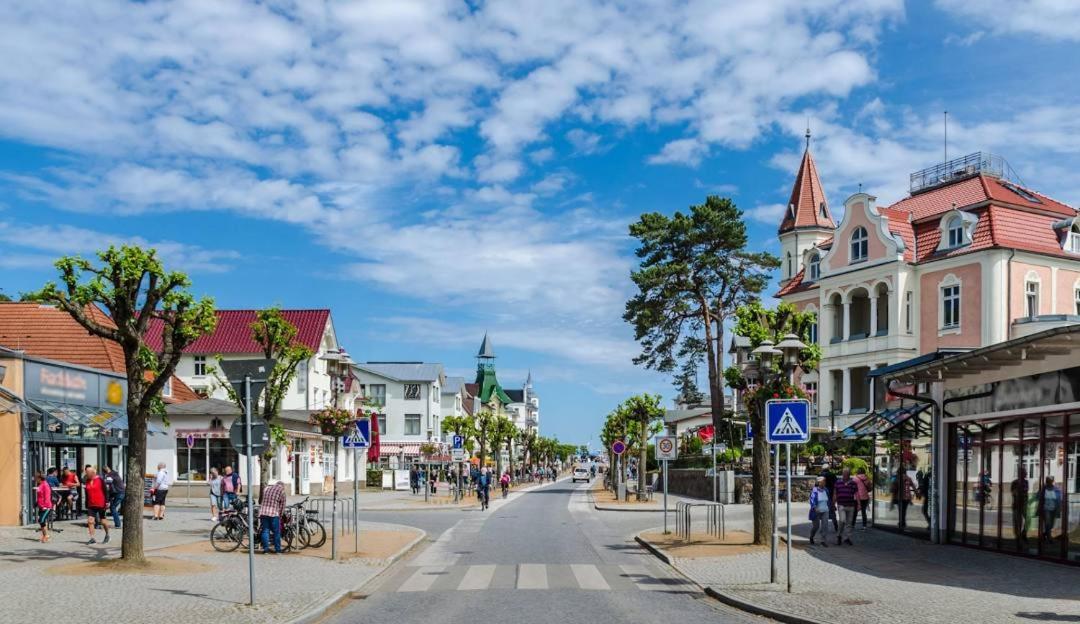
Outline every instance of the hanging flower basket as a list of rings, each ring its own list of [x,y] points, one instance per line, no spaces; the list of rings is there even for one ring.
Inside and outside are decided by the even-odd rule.
[[[333,408],[327,408],[311,415],[309,422],[314,425],[318,426],[322,434],[333,436],[341,436],[346,432],[355,418],[351,412],[345,409]]]

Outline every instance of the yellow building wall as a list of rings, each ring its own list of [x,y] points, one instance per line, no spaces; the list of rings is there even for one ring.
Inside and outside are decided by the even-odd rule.
[[[21,414],[15,406],[10,405],[8,401],[2,401],[0,405],[0,526],[18,526],[20,522],[20,511],[23,498],[21,488],[22,479],[21,450]],[[18,396],[22,396],[23,386],[23,373],[22,360],[0,358],[0,365],[6,366],[5,378],[0,385]]]

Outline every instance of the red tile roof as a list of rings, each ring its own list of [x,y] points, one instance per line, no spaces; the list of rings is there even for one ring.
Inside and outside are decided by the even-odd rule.
[[[186,348],[184,352],[197,354],[260,353],[263,349],[254,341],[250,325],[256,320],[256,310],[217,310],[218,323],[215,331],[198,339]],[[330,314],[329,309],[316,309],[312,310],[282,310],[283,317],[295,326],[298,331],[295,342],[317,351],[320,345]],[[154,348],[161,348],[161,322],[155,319],[151,322],[147,332],[147,342]]]
[[[960,209],[990,200],[1042,211],[1047,211],[1064,216],[1073,216],[1077,212],[1071,207],[1025,187],[984,174],[980,174],[951,184],[947,184],[906,198],[890,206],[891,210],[912,213],[913,220],[917,221],[942,214],[952,209],[953,205]],[[1041,200],[1038,202],[1030,201],[1008,187],[1021,190]]]
[[[785,208],[784,218],[779,228],[779,234],[802,227],[835,228],[836,224],[832,218],[822,186],[811,154],[808,148],[804,153],[788,204]],[[824,204],[824,216],[819,208]],[[794,205],[794,215],[790,208]]]
[[[887,219],[889,231],[893,234],[900,237],[904,244],[904,259],[909,262],[914,258],[915,240],[915,232],[913,227],[909,220],[909,213],[891,208],[882,208],[878,211]]]
[[[69,363],[105,371],[125,373],[123,350],[117,343],[92,335],[72,318],[68,313],[51,306],[25,302],[2,302],[0,306],[0,345],[11,349],[24,351],[28,355]],[[115,327],[110,317],[95,306],[87,306],[87,313],[94,320],[105,325]]]
[[[780,297],[816,288],[816,282],[803,282],[805,269],[800,271],[773,296]]]

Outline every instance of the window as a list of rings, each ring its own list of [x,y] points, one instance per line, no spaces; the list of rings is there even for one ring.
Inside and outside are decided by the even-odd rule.
[[[163,387],[162,385],[161,395],[164,397],[172,397],[172,378],[170,377],[165,380]]]
[[[1075,253],[1080,254],[1080,231],[1075,228],[1067,234],[1065,250],[1071,253]]]
[[[206,438],[196,438],[190,452],[190,465],[189,461],[189,452],[186,442],[186,436],[176,436],[177,467],[176,479],[180,481],[206,481],[206,470],[207,453]]]
[[[204,377],[207,373],[206,356],[194,356],[194,376],[199,377]]]
[[[951,248],[958,247],[964,244],[963,227],[963,219],[959,216],[953,216],[948,222],[947,229],[948,247]]]
[[[421,414],[405,414],[405,428],[404,435],[420,435],[421,431]]]
[[[913,321],[912,313],[913,309],[913,294],[910,290],[905,293],[905,328],[907,333],[912,333],[913,329],[912,327]]]
[[[809,339],[811,344],[818,344],[818,324],[816,320],[809,326]]]
[[[820,275],[820,256],[815,252],[810,255],[809,262],[809,280],[815,281],[819,279]]]
[[[384,406],[386,403],[386,388],[385,384],[373,384],[369,385],[370,393],[368,397],[372,405],[377,406]]]
[[[1028,280],[1025,284],[1025,305],[1026,313],[1029,318],[1033,318],[1039,315],[1039,282],[1032,280]]]
[[[1074,290],[1075,314],[1080,316],[1080,286]]]
[[[792,255],[789,251],[786,255],[786,259],[787,263],[786,265],[787,269],[786,270],[786,274],[789,278],[793,276],[793,266]]]
[[[942,329],[958,328],[960,324],[960,284],[946,286],[942,288]]]
[[[308,370],[308,363],[306,360],[299,362],[296,371],[296,378],[297,392],[302,394],[307,392]]]
[[[404,398],[407,400],[421,400],[421,395],[420,384],[404,384]]]
[[[378,427],[380,435],[386,433],[386,415],[378,415],[377,417]]]
[[[820,216],[824,219],[828,219],[827,207],[825,202],[819,202],[819,208]]]
[[[855,229],[851,237],[850,254],[850,262],[856,262],[866,261],[868,253],[868,238],[866,229],[860,226]]]
[[[207,439],[208,447],[209,468],[217,468],[220,474],[223,472],[225,466],[232,466],[235,470],[239,470],[239,456],[232,446],[228,439]]]

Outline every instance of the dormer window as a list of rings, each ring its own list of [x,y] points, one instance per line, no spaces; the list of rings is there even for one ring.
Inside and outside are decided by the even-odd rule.
[[[810,255],[808,265],[808,270],[809,278],[812,282],[818,280],[820,276],[820,258],[819,254],[815,252]]]
[[[859,226],[854,231],[851,237],[850,248],[850,260],[852,263],[866,261],[868,254],[868,236],[865,227]]]
[[[824,219],[828,219],[827,212],[826,202],[820,202],[819,206],[819,210],[821,218]]]
[[[948,247],[953,248],[958,247],[964,244],[963,227],[963,220],[958,216],[954,216],[948,220],[947,231]]]
[[[1074,225],[1067,234],[1064,249],[1068,252],[1076,254],[1080,254],[1080,225]]]

